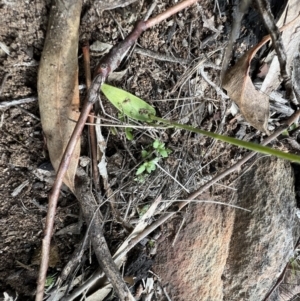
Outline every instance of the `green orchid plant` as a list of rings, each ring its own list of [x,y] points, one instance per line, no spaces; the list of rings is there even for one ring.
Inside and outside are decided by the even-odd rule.
[[[265,146],[245,141],[224,135],[222,135],[200,129],[189,125],[185,125],[157,117],[156,114],[155,109],[143,100],[124,90],[105,84],[103,84],[101,90],[108,100],[121,112],[127,116],[138,121],[146,122],[152,125],[157,122],[170,127],[181,129],[200,134],[243,148],[260,153],[269,155],[273,155],[279,158],[295,162],[300,163],[300,156],[294,154],[288,153]],[[148,166],[150,171],[151,166]]]

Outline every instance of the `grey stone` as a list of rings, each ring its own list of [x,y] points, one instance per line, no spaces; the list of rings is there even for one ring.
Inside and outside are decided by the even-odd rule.
[[[247,212],[239,210],[236,213],[226,266],[223,275],[224,285],[224,301],[234,300],[239,301],[245,300],[250,301],[254,301],[263,300],[275,283],[291,257],[292,257],[295,243],[294,233],[298,224],[298,219],[296,215],[296,205],[293,174],[290,163],[276,158],[264,157],[258,160],[252,168],[242,175],[237,184],[237,205],[244,208],[251,210],[251,212]]]

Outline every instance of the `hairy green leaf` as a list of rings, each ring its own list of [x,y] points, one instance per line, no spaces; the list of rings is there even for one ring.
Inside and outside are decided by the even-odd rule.
[[[102,84],[101,90],[110,102],[121,112],[127,116],[133,119],[141,121],[147,122],[151,121],[149,117],[151,115],[156,115],[155,109],[151,106],[141,99],[130,93],[124,90],[106,84]]]

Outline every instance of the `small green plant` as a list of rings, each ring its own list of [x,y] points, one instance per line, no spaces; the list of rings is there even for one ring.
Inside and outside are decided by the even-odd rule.
[[[154,248],[155,246],[155,242],[156,244],[155,240],[149,240],[148,243],[149,248]]]
[[[166,148],[165,149],[165,145],[164,143],[159,141],[160,140],[155,140],[153,144],[153,148],[154,148],[158,156],[160,156],[164,158],[167,158],[171,152],[171,150],[170,150]]]
[[[49,275],[47,276],[45,284],[45,288],[53,287],[52,286],[52,284],[53,286],[56,280],[56,275],[58,274],[54,273],[56,274]]]
[[[166,148],[164,143],[158,140],[155,140],[152,145],[152,149],[148,151],[144,149],[141,154],[142,154],[142,157],[145,161],[141,164],[136,173],[137,176],[140,176],[136,179],[141,182],[143,182],[146,178],[142,175],[146,172],[149,174],[155,170],[156,170],[156,165],[161,158],[167,158],[171,152],[171,150],[167,148]]]
[[[210,137],[233,145],[264,154],[278,156],[276,157],[295,162],[300,163],[300,156],[290,153],[286,153],[282,151],[265,146],[223,135],[218,134],[200,129],[189,125],[181,124],[158,117],[156,115],[155,109],[143,100],[128,92],[106,84],[102,84],[101,90],[107,98],[116,108],[127,116],[138,121],[146,122],[153,125],[153,123],[158,122],[166,126],[185,130]]]
[[[147,212],[150,207],[150,206],[151,205],[147,204],[141,207],[137,207],[137,210],[140,218]]]
[[[136,173],[136,175],[140,175],[146,171],[146,172],[150,174],[150,173],[156,169],[156,164],[159,160],[161,158],[154,158],[154,159],[147,161],[144,162],[138,169]]]

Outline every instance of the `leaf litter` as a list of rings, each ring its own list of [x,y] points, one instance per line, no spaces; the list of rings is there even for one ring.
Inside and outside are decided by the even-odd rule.
[[[265,36],[261,42],[249,50],[237,61],[233,67],[228,70],[225,74],[222,85],[227,92],[230,98],[237,103],[245,119],[255,128],[269,135],[268,125],[269,115],[269,96],[263,92],[257,90],[254,85],[250,77],[249,73],[251,61],[254,57],[258,50],[270,40],[270,36]],[[299,16],[280,29],[283,31],[290,28],[295,29],[300,18]]]
[[[138,185],[132,188],[126,189],[119,191],[119,187],[127,183],[126,174],[130,173],[133,166],[130,158],[124,148],[123,143],[127,146],[130,151],[138,158],[141,147],[153,142],[152,138],[158,138],[167,143],[172,148],[174,152],[166,161],[162,162],[164,168],[184,182],[186,178],[190,178],[189,189],[196,188],[202,181],[206,181],[210,173],[208,168],[201,170],[201,176],[198,172],[201,160],[200,154],[201,148],[205,148],[207,144],[204,139],[178,131],[174,133],[170,131],[163,133],[156,131],[143,131],[134,130],[134,137],[138,144],[136,144],[123,140],[122,132],[118,132],[117,137],[110,136],[113,142],[108,141],[108,155],[107,159],[110,167],[115,165],[111,153],[114,148],[113,143],[117,143],[119,149],[117,152],[123,159],[120,166],[123,166],[116,175],[117,182],[113,185],[120,199],[124,192],[132,195],[131,204],[146,201],[157,195],[157,188],[160,183],[164,189],[164,195],[173,195],[175,199],[180,193],[180,189],[165,177],[157,173],[153,177],[149,177],[146,183]],[[181,75],[184,70],[173,64],[157,63],[151,59],[143,59],[135,55],[130,66],[128,75],[121,84],[128,90],[139,93],[142,98],[149,97],[151,103],[158,104],[154,99],[166,98],[170,89],[172,80]],[[225,144],[220,143],[216,148],[210,157],[205,161],[214,169],[219,169],[225,166],[225,161],[234,160],[225,154],[222,159],[224,162],[216,161],[209,164],[210,160],[214,160],[214,157],[217,151],[229,151]],[[206,106],[208,102],[212,107],[210,116],[205,110],[201,113],[196,110],[195,114],[199,113],[203,114],[203,127],[207,128],[212,127],[213,129],[218,120],[212,118],[217,110],[217,106],[215,102],[211,102],[207,99]],[[185,38],[189,33],[178,29],[172,41],[173,41],[178,53],[186,54],[186,49],[180,49],[180,37],[181,33]],[[159,83],[155,83],[151,79],[152,66],[156,66],[165,72],[167,78],[162,75]],[[154,29],[152,33],[147,36],[154,39],[141,38],[142,43],[146,44],[155,49],[158,29]],[[163,103],[157,107],[162,115],[167,113],[173,109],[172,103]],[[116,14],[117,20],[126,28],[126,23],[120,15]],[[177,119],[176,115],[180,115],[184,111],[174,110],[171,119]],[[160,49],[170,51],[175,51],[167,45],[160,42],[164,46]],[[186,101],[179,101],[178,105],[187,108],[189,107]],[[186,85],[182,90],[181,97],[188,96]],[[118,205],[124,213],[127,204],[123,203]],[[189,153],[186,157],[182,155],[187,145],[189,149]],[[108,167],[108,173],[113,181],[114,176]],[[134,204],[129,211],[129,217],[134,211]],[[191,100],[190,106],[192,108],[197,106]],[[193,122],[195,117],[192,115],[188,118]],[[219,59],[219,57],[214,56],[211,60]],[[207,97],[208,87],[204,93]],[[195,46],[195,41],[192,36],[192,42]],[[92,34],[97,35],[102,34],[97,32]],[[105,35],[103,40],[108,40]],[[110,30],[108,26],[105,30]],[[167,70],[172,69],[172,72]],[[140,191],[137,191],[137,186]],[[144,67],[148,65],[151,67]],[[179,162],[182,160],[183,164]]]

